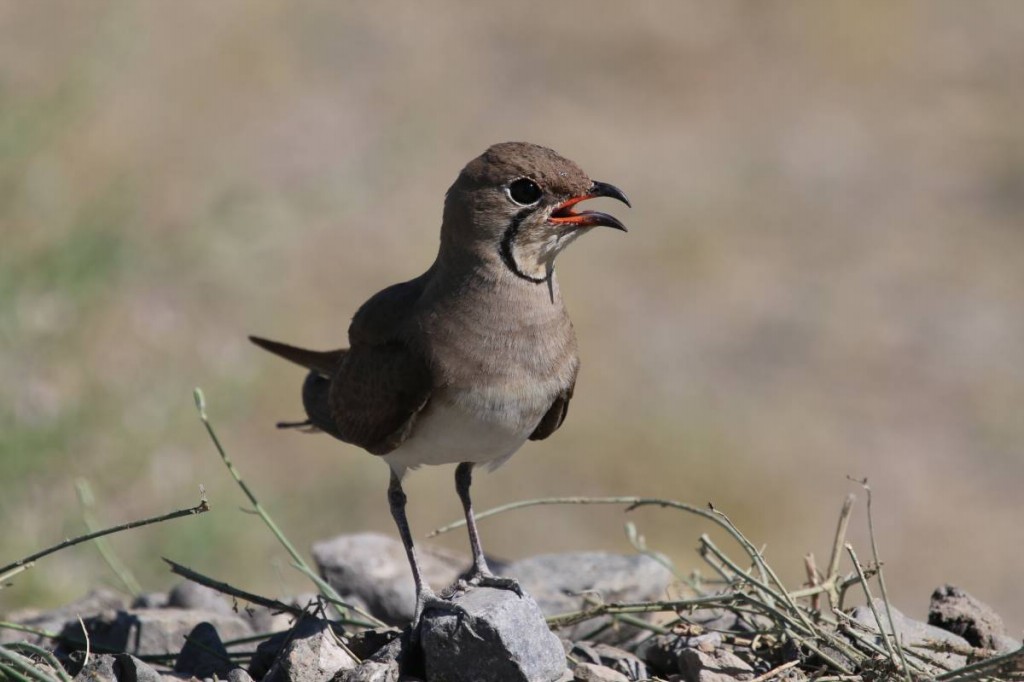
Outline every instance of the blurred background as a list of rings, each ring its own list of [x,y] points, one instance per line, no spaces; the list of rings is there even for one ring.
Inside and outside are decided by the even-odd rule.
[[[548,495],[646,495],[714,505],[730,514],[794,588],[803,581],[803,555],[812,550],[825,565],[842,498],[861,489],[846,476],[870,478],[880,553],[896,607],[921,617],[933,587],[952,581],[993,604],[1015,628],[1023,627],[1024,319],[1024,6],[1009,2],[760,2],[413,3],[118,2],[1,2],[0,16],[0,564],[84,531],[73,481],[85,477],[97,494],[93,513],[106,525],[197,504],[199,483],[208,489],[213,512],[111,537],[111,545],[149,590],[173,583],[160,555],[272,597],[309,590],[225,471],[196,417],[190,390],[203,386],[218,433],[247,480],[296,545],[363,529],[394,533],[385,498],[387,468],[373,457],[329,438],[274,430],[275,420],[300,418],[300,371],[248,345],[249,332],[321,349],[341,345],[355,307],[380,288],[423,272],[435,255],[443,194],[464,163],[498,140],[528,140],[552,147],[628,193],[636,208],[608,205],[632,230],[595,232],[562,255],[558,274],[579,335],[583,365],[569,420],[554,438],[527,446],[498,473],[477,477],[477,508]],[[500,558],[576,549],[631,551],[621,527],[627,518],[684,569],[698,567],[697,536],[709,528],[698,519],[668,511],[546,507],[483,522],[484,545]],[[92,546],[84,545],[45,559],[0,593],[0,609],[55,605],[115,579]],[[461,515],[449,467],[416,472],[406,482],[417,536]],[[869,556],[862,493],[850,534],[862,557]],[[430,541],[468,554],[462,531]]]

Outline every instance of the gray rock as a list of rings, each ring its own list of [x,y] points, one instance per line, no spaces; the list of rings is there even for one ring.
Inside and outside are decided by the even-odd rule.
[[[592,663],[583,662],[578,664],[573,671],[573,678],[574,682],[629,682],[629,678],[625,675],[611,668]]]
[[[322,576],[344,598],[358,603],[375,616],[390,624],[400,625],[410,622],[415,610],[415,587],[403,545],[397,539],[378,533],[362,533],[341,536],[314,544],[312,554]],[[418,550],[419,563],[428,583],[438,587],[451,584],[457,579],[465,562],[451,554],[420,546]]]
[[[225,614],[236,614],[249,621],[250,627],[257,633],[277,631],[288,628],[291,624],[290,616],[282,613],[276,613],[266,607],[254,606],[234,602],[218,591],[191,581],[185,581],[175,586],[167,595],[163,608],[176,608],[202,610]],[[305,600],[300,604],[294,604],[298,606],[305,606],[309,600]]]
[[[459,613],[430,609],[423,615],[420,633],[427,679],[453,682],[554,682],[566,671],[565,654],[560,641],[548,628],[535,601],[528,596],[520,597],[509,589],[477,588],[454,596],[452,603],[464,611]]]
[[[638,647],[637,653],[658,675],[669,675],[682,673],[686,666],[683,659],[683,653],[694,648],[706,652],[711,652],[722,646],[722,635],[718,632],[705,632],[695,635],[664,634],[649,638]]]
[[[195,609],[227,614],[235,612],[232,606],[221,593],[206,586],[189,581],[185,581],[176,585],[169,593],[166,608]]]
[[[229,671],[227,678],[228,682],[254,682],[253,678],[244,669],[236,667]]]
[[[234,667],[229,658],[227,650],[218,634],[216,628],[207,622],[197,624],[188,635],[186,641],[177,658],[174,667],[174,672],[187,674],[201,679],[214,676],[223,677]]]
[[[615,647],[602,643],[577,642],[571,649],[570,655],[578,661],[591,663],[609,668],[623,675],[629,680],[643,680],[649,678],[647,667],[636,655]]]
[[[923,658],[933,661],[948,667],[957,668],[966,664],[966,656],[950,652],[936,651],[923,645],[944,644],[962,651],[970,648],[970,644],[963,638],[940,628],[909,618],[896,609],[892,608],[893,622],[890,626],[884,602],[877,598],[872,600],[887,634],[892,633],[894,625],[897,638],[906,647],[910,647]],[[854,608],[850,616],[868,630],[879,633],[878,624],[870,608],[866,605]],[[881,637],[876,635],[875,642],[878,646],[885,647]]]
[[[401,678],[402,682],[409,682],[414,679],[408,675],[402,676],[401,671],[405,643],[401,637],[395,637],[386,644],[375,651],[372,655],[363,657],[363,661],[354,668],[346,672],[334,682],[398,682]]]
[[[117,682],[117,676],[115,670],[115,666],[116,660],[114,655],[104,654],[90,656],[88,663],[82,667],[78,674],[74,677],[75,682]]]
[[[1021,647],[1020,643],[1008,636],[1005,626],[1000,616],[988,605],[955,586],[946,584],[936,589],[931,596],[928,618],[929,624],[960,636],[973,646],[993,650],[1006,652]]]
[[[270,670],[282,648],[287,644],[291,637],[291,631],[283,631],[275,634],[259,643],[250,661],[248,672],[254,680],[262,680]]]
[[[121,682],[160,682],[161,676],[155,669],[145,662],[135,657],[128,654],[120,654],[116,656],[117,660],[117,665],[115,669]]]
[[[139,656],[159,654],[177,654],[185,643],[185,637],[198,623],[209,622],[224,640],[249,636],[254,633],[247,622],[237,615],[185,609],[140,609],[127,611],[106,612],[84,620],[93,647],[97,649],[122,651]],[[62,636],[82,643],[76,648],[85,649],[80,624],[75,620],[65,624]]]
[[[307,616],[300,619],[291,632],[291,638],[278,655],[278,657],[262,682],[327,682],[343,671],[350,670],[356,666],[357,662],[339,643],[336,635],[327,621]]]
[[[90,592],[80,599],[58,608],[46,611],[35,609],[26,609],[9,613],[3,619],[54,634],[60,634],[67,623],[73,622],[78,627],[77,618],[80,614],[83,619],[106,612],[111,612],[127,608],[128,598],[120,593],[107,589],[97,589]],[[49,645],[50,639],[19,631],[0,629],[0,644],[18,641],[27,641],[41,645]],[[83,638],[79,627],[78,639]]]
[[[364,630],[349,635],[347,642],[349,650],[359,659],[368,659],[402,637],[402,633],[394,629],[379,629],[377,630]]]
[[[541,555],[514,562],[503,568],[501,575],[517,578],[524,590],[533,595],[544,614],[548,616],[582,609],[594,601],[642,601],[663,598],[674,577],[670,571],[653,559],[640,554],[618,554],[599,552],[579,552]],[[560,636],[570,640],[582,639],[609,621],[606,617],[587,621],[559,631]],[[607,629],[598,639],[614,643],[626,641],[639,631],[627,626],[616,629]]]
[[[138,595],[132,601],[130,607],[133,609],[156,608],[167,608],[169,596],[164,592],[150,592]]]
[[[88,665],[83,666],[74,679],[77,682],[161,682],[161,675],[146,663],[135,657],[127,654],[91,654]]]
[[[700,648],[691,648],[683,651],[680,658],[682,665],[683,678],[689,682],[732,682],[736,680],[746,680],[753,679],[755,675],[752,667],[727,649],[723,648],[717,648],[710,651],[705,651]]]

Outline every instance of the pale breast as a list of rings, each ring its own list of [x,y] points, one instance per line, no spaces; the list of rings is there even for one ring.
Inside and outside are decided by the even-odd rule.
[[[544,408],[535,397],[509,395],[501,398],[485,391],[440,391],[418,417],[411,434],[398,448],[382,457],[400,477],[407,470],[423,465],[437,465],[467,462],[491,463],[493,469],[505,461],[525,443],[542,415]]]

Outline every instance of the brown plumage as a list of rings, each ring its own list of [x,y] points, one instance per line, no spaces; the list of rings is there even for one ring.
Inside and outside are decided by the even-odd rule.
[[[629,203],[616,187],[590,180],[578,166],[549,149],[525,143],[496,144],[466,166],[446,195],[439,251],[431,268],[415,279],[386,288],[369,299],[356,313],[349,328],[349,348],[318,353],[251,336],[255,344],[311,370],[303,387],[303,403],[311,426],[384,458],[393,470],[389,498],[417,582],[417,620],[424,606],[439,603],[420,575],[405,514],[401,479],[407,469],[424,464],[459,463],[455,480],[467,514],[475,567],[474,584],[495,584],[519,590],[514,581],[490,575],[482,554],[469,500],[470,474],[475,463],[500,464],[527,440],[546,439],[564,423],[579,368],[576,339],[553,272],[556,255],[583,233],[600,224],[625,230],[618,220],[602,212],[576,212],[573,205],[586,198],[603,195]]]

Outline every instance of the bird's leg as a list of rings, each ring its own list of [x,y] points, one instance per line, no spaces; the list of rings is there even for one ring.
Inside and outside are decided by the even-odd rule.
[[[456,489],[462,503],[464,510],[473,558],[473,567],[468,578],[465,582],[472,585],[494,587],[515,591],[519,596],[523,595],[520,585],[514,578],[496,576],[490,571],[483,553],[472,507],[470,492],[474,462],[464,462],[457,466],[455,475]]]
[[[437,608],[449,611],[463,612],[462,608],[437,596],[425,581],[419,567],[408,521],[405,510],[407,499],[401,484],[401,478],[392,470],[388,491],[388,498],[391,512],[396,524],[412,570],[416,591],[416,603],[413,620],[411,624],[413,640],[417,639],[418,627],[425,608]]]

